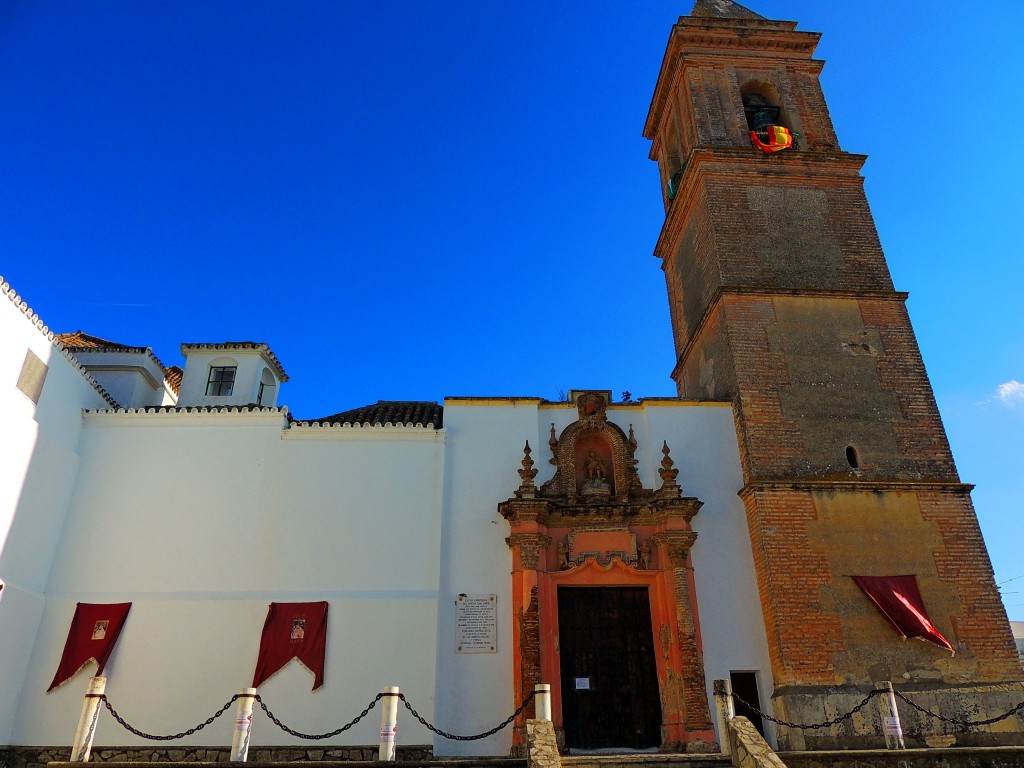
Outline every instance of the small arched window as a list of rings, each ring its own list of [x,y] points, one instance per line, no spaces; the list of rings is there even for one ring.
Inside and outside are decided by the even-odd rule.
[[[857,449],[853,446],[847,446],[846,451],[846,458],[848,463],[851,468],[856,469],[860,468],[860,461]]]
[[[268,368],[264,368],[262,372],[258,388],[256,403],[257,405],[272,404],[274,400],[274,389],[276,382],[274,377]]]

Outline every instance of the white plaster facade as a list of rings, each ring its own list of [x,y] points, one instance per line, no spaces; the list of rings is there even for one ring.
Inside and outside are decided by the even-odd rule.
[[[484,731],[514,710],[509,528],[496,507],[516,490],[523,443],[545,447],[552,421],[559,431],[578,418],[574,404],[531,399],[446,399],[443,425],[327,426],[290,420],[275,398],[284,373],[264,345],[227,349],[190,344],[177,407],[130,409],[102,390],[8,289],[0,302],[0,415],[4,428],[0,493],[0,745],[69,745],[85,693],[88,669],[48,695],[45,691],[59,660],[76,602],[132,602],[132,609],[107,669],[107,692],[113,704],[137,726],[152,732],[175,732],[199,723],[251,680],[269,601],[330,601],[325,685],[311,694],[312,675],[293,663],[262,686],[261,695],[282,720],[305,732],[329,731],[352,718],[385,685],[398,685],[421,714],[444,730],[467,734]],[[698,534],[693,555],[707,685],[734,670],[759,671],[763,702],[772,686],[743,505],[737,495],[742,483],[731,407],[655,399],[609,406],[608,419],[635,429],[640,477],[645,487],[655,487],[663,440],[670,444],[684,493],[705,503],[692,525]],[[498,647],[494,654],[456,654],[454,605],[460,592],[498,595]],[[264,370],[276,376],[273,405],[202,408],[208,367],[229,358],[238,364],[237,405],[249,404]],[[509,728],[481,742],[448,742],[423,729],[402,709],[399,744],[432,744],[436,755],[506,755],[512,743]],[[50,366],[38,405],[14,387],[28,348]],[[253,745],[298,743],[256,712]],[[104,714],[96,744],[145,745]],[[376,713],[331,744],[375,744],[379,722]],[[230,744],[230,718],[185,740],[190,745]],[[535,447],[539,485],[555,471]]]

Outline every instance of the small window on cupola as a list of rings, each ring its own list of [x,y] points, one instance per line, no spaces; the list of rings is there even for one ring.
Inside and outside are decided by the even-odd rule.
[[[233,391],[237,366],[210,366],[206,391],[206,396],[230,396]]]

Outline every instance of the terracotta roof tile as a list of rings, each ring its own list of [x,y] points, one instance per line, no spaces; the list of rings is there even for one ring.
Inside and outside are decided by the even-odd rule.
[[[71,353],[108,352],[124,352],[146,354],[158,365],[163,372],[165,379],[175,392],[179,391],[182,373],[180,368],[173,366],[167,367],[153,352],[151,348],[147,347],[125,345],[88,334],[79,330],[71,333],[55,334],[55,338]],[[177,382],[171,381],[172,369],[177,370]]]
[[[429,427],[440,429],[443,425],[443,407],[436,402],[428,401],[380,401],[376,403],[318,419],[308,420],[308,424],[323,424],[398,425],[409,425]]]
[[[94,350],[144,352],[149,350],[145,347],[129,346],[90,335],[79,330],[71,333],[55,334],[56,339],[68,349],[72,351]]]
[[[171,365],[166,368],[165,373],[165,379],[175,394],[179,394],[183,376],[183,369],[175,365]]]

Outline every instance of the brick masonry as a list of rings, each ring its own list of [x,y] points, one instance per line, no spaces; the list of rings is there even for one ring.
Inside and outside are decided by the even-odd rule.
[[[880,679],[918,688],[947,716],[966,717],[1003,712],[1024,696],[1021,670],[968,491],[960,481],[905,305],[906,295],[895,291],[859,175],[865,158],[841,152],[817,80],[822,64],[812,58],[818,35],[797,31],[790,22],[682,18],[672,33],[645,130],[665,182],[682,167],[656,248],[665,274],[677,356],[674,376],[681,398],[732,401],[745,483],[743,492],[774,678],[776,710],[808,723],[849,710]],[[958,651],[955,656],[931,643],[901,640],[856,587],[850,575],[916,575],[932,620]],[[768,156],[750,146],[742,96],[757,92],[779,109],[780,121],[801,134],[795,149]],[[923,720],[915,737],[923,747],[931,737],[965,743],[1024,743],[1024,720],[1014,718],[969,734],[948,734],[937,720]],[[866,746],[875,724],[852,724],[812,734],[813,748]]]

